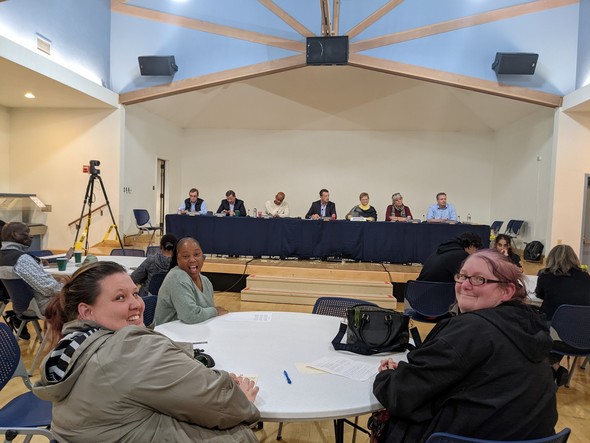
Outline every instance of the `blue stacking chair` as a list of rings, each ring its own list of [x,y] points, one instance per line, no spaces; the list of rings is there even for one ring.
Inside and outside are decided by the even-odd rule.
[[[455,302],[455,283],[445,282],[434,282],[410,280],[406,285],[404,297],[409,303],[411,309],[406,309],[406,314],[416,321],[434,323],[442,319],[450,316],[449,311],[450,306]]]
[[[138,236],[140,236],[142,232],[151,232],[152,234],[149,241],[148,246],[151,245],[156,232],[158,231],[162,232],[162,227],[158,226],[154,226],[151,224],[149,212],[145,209],[133,209],[134,216],[138,230]]]
[[[543,438],[524,440],[512,440],[508,441],[488,440],[466,437],[445,433],[435,433],[430,436],[426,442],[427,443],[565,443],[568,439],[571,431],[569,428],[565,428],[560,432],[552,436]]]
[[[552,352],[563,355],[570,356],[574,356],[574,360],[569,370],[569,375],[565,386],[568,388],[578,360],[581,356],[585,360],[590,354],[590,306],[581,306],[564,304],[558,307],[553,316],[551,323],[551,327],[556,331],[559,336],[559,340],[567,345],[569,349],[553,348]]]
[[[8,325],[0,323],[0,390],[14,377],[21,377],[29,391],[14,398],[0,410],[0,433],[5,436],[6,441],[11,441],[18,436],[26,436],[24,442],[29,442],[34,435],[45,436],[48,440],[53,441],[53,436],[49,429],[52,417],[52,403],[38,398],[31,392],[32,386],[24,367],[17,341]]]
[[[111,256],[130,256],[145,257],[145,252],[141,249],[132,249],[128,248],[126,249],[112,249],[110,253]]]
[[[159,290],[167,274],[167,272],[162,272],[160,273],[154,274],[150,280],[150,282],[148,288],[148,293],[151,295],[158,295]]]
[[[43,335],[39,321],[45,318],[34,315],[26,315],[22,313],[27,311],[30,303],[34,297],[32,288],[22,279],[2,279],[1,281],[8,293],[12,302],[13,309],[18,319],[21,320],[21,324],[16,334],[16,338],[20,337],[26,325],[31,322],[36,332],[37,340],[41,343],[36,353],[29,371],[29,375],[32,375],[47,341],[48,334]]]
[[[499,233],[502,226],[504,222],[502,221],[494,221],[491,225],[490,227],[492,232],[494,235]]]
[[[159,250],[160,252],[160,247],[158,246],[148,246],[146,252],[146,256],[154,255],[158,253]]]
[[[147,295],[149,296],[143,297],[143,299],[145,306],[143,317],[145,326],[148,327],[154,322],[155,311],[158,298],[157,295]]]
[[[504,233],[512,238],[516,238],[518,236],[521,229],[524,223],[524,220],[510,220],[507,225]]]

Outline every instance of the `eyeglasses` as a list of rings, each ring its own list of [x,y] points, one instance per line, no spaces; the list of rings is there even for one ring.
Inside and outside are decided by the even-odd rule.
[[[462,283],[468,280],[472,286],[479,286],[490,283],[506,283],[508,282],[497,280],[489,279],[479,276],[470,276],[463,274],[454,274],[454,280],[458,283]]]

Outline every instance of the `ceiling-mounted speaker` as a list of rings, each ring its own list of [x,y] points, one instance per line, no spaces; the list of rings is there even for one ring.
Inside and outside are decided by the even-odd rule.
[[[306,54],[306,61],[308,65],[344,65],[348,63],[349,47],[349,40],[348,36],[326,36],[322,37],[307,37]]]
[[[495,60],[491,68],[498,74],[529,75],[533,75],[538,61],[539,54],[531,53],[505,53],[497,52]]]
[[[178,71],[178,67],[175,63],[175,56],[140,56],[138,59],[141,75],[148,76],[173,76]]]

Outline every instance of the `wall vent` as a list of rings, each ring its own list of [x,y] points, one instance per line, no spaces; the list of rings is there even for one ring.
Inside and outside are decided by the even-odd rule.
[[[37,34],[37,49],[49,55],[51,54],[51,41],[48,39],[44,37]]]

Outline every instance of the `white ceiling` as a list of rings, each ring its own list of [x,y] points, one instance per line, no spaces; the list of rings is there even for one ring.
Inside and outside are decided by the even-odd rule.
[[[541,109],[550,112],[554,110],[537,105],[350,66],[311,66],[293,70],[131,105],[141,107],[171,122],[180,128],[251,129],[358,130],[395,131],[433,131],[488,132],[495,131]]]
[[[134,105],[144,108],[181,128],[339,130],[491,132],[495,131],[541,109],[552,112],[549,108],[508,99],[349,66],[310,66],[298,69],[158,99]],[[0,105],[9,108],[110,108],[107,104],[73,88],[6,59],[0,57]],[[23,98],[26,91],[33,91],[37,97],[33,100]]]

